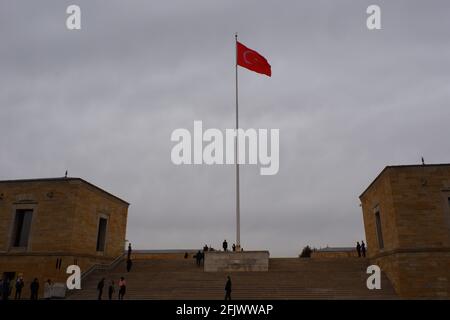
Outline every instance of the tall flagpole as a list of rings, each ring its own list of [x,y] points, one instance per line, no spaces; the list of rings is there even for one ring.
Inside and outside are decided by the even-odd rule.
[[[238,151],[238,130],[239,126],[238,117],[238,60],[238,52],[237,41],[238,35],[239,34],[235,33],[235,48],[236,52],[235,71],[236,96],[236,132],[235,155],[236,177],[236,251],[241,251],[240,238],[240,199],[239,178],[239,174]]]

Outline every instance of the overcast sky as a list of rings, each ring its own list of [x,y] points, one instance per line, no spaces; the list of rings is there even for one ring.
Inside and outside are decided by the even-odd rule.
[[[71,176],[83,178],[130,202],[127,237],[138,249],[198,248],[206,243],[218,249],[224,239],[235,242],[235,179],[233,166],[175,165],[171,163],[171,132],[179,127],[193,130],[193,120],[202,120],[205,128],[225,129],[234,127],[234,33],[238,30],[240,41],[264,55],[272,66],[271,78],[240,68],[240,123],[243,128],[280,128],[280,170],[276,176],[260,176],[258,166],[241,166],[242,246],[246,249],[269,249],[272,256],[297,256],[303,246],[352,246],[364,237],[359,195],[386,165],[419,163],[422,155],[428,163],[450,162],[450,18],[450,2],[443,1],[298,1],[209,1],[98,1],[12,1],[0,0],[0,179],[38,178],[63,176],[66,168]],[[77,3],[82,9],[82,30],[66,30],[66,7]],[[369,31],[366,26],[366,7],[374,3],[381,6],[382,30]]]

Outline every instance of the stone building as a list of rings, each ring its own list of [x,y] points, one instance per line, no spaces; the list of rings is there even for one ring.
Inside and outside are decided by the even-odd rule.
[[[68,265],[79,265],[82,272],[96,264],[108,264],[124,253],[128,207],[129,203],[80,178],[51,178],[44,179],[0,181],[0,259],[0,274],[14,279],[21,274],[25,278],[24,297],[28,298],[29,285],[33,278],[38,278],[41,284],[40,295],[42,295],[44,281],[50,279],[55,282],[65,282],[67,278],[66,269]]]
[[[387,166],[362,194],[360,198],[362,205],[364,224],[368,248],[368,255],[372,263],[378,264],[387,275],[393,284],[400,297],[425,297],[446,298],[450,297],[450,164],[430,165]]]

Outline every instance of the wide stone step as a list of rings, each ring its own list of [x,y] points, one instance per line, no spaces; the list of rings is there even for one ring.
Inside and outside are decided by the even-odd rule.
[[[82,282],[83,289],[70,295],[68,299],[96,299],[97,295],[96,287],[101,278],[106,279],[103,299],[107,298],[107,290],[108,284],[111,279],[115,280],[116,286],[121,276],[125,277],[127,284],[126,299],[223,299],[226,276],[231,275],[233,283],[233,299],[389,299],[396,298],[395,292],[387,278],[383,274],[382,281],[382,290],[371,291],[366,288],[366,269],[369,262],[365,259],[315,259],[281,258],[279,259],[269,259],[269,272],[235,272],[228,273],[222,272],[214,273],[204,272],[202,267],[196,266],[194,260],[135,260],[131,272],[126,272],[124,263],[120,264],[110,271],[100,270],[94,272]],[[118,291],[116,287],[115,298]]]

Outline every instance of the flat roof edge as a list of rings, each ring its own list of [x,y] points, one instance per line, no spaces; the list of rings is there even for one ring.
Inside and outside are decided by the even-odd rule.
[[[450,167],[450,163],[442,163],[438,164],[425,164],[405,165],[390,165],[385,167],[376,177],[362,193],[360,194],[359,199],[361,199],[364,195],[376,182],[383,174],[383,173],[389,169],[414,168],[412,167],[421,167],[425,168],[430,167]]]
[[[0,184],[5,183],[5,184],[12,183],[19,183],[40,182],[60,182],[79,181],[88,185],[92,187],[97,190],[98,190],[127,205],[128,207],[130,203],[97,186],[81,178],[75,177],[58,177],[56,178],[45,178],[27,179],[5,180],[0,180]]]

